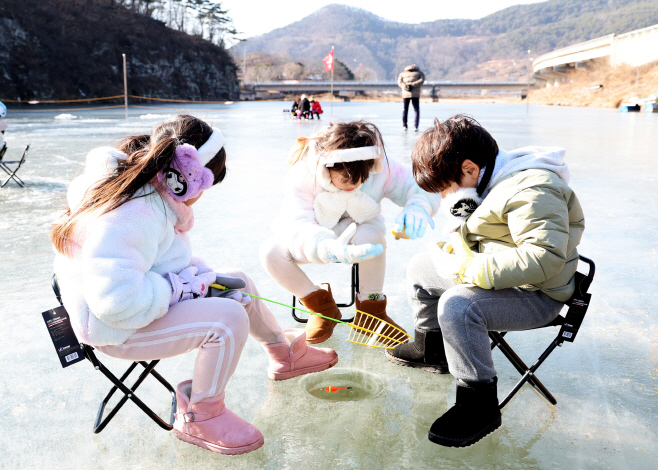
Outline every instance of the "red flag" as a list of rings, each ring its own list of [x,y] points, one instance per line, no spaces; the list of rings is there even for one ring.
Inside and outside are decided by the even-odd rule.
[[[326,56],[323,59],[325,71],[332,71],[334,67],[334,49],[332,48],[331,52]]]

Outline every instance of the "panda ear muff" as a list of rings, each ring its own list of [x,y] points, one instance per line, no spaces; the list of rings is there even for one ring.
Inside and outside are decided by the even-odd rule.
[[[169,166],[164,169],[158,176],[164,188],[171,196],[174,200],[183,201],[196,198],[202,191],[212,186],[213,178],[212,172],[200,164],[198,150],[190,144],[183,144],[176,147],[175,154]]]
[[[168,167],[163,170],[164,182],[168,191],[172,193],[176,196],[181,197],[185,196],[188,190],[188,185],[183,175],[176,169],[171,167]]]

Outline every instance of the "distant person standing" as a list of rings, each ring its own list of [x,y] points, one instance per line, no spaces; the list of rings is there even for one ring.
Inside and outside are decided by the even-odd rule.
[[[420,114],[419,109],[419,99],[422,86],[425,80],[424,74],[415,63],[406,67],[402,73],[398,76],[398,86],[402,89],[403,105],[404,105],[402,118],[404,131],[407,131],[407,121],[409,106],[411,100],[415,113],[415,117],[414,124],[416,133],[418,131]]]

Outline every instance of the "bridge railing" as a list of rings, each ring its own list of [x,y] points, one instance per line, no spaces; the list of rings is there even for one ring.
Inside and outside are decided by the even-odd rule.
[[[559,60],[556,63],[555,59],[597,49],[610,48],[615,40],[615,34],[610,34],[605,36],[557,49],[538,57],[533,63],[533,69],[535,72],[545,68],[557,65],[562,65]],[[602,57],[606,55],[610,55],[610,50],[603,50],[597,57]],[[563,62],[568,63],[569,61]]]
[[[241,84],[245,89],[260,90],[283,90],[328,89],[332,84],[327,81],[306,80],[293,83],[287,80],[285,81],[259,82],[245,82]],[[423,88],[521,88],[525,88],[528,84],[524,81],[503,81],[497,82],[463,81],[427,81],[423,84]],[[334,81],[333,86],[335,91],[345,90],[352,91],[357,91],[366,89],[385,88],[398,89],[397,81],[352,81]],[[531,87],[536,84],[532,81],[530,84]]]

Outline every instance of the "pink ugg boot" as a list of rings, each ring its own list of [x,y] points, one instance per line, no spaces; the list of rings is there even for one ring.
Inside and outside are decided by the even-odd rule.
[[[286,342],[262,345],[270,357],[270,364],[268,368],[268,377],[273,380],[283,380],[314,372],[318,372],[330,368],[338,362],[338,356],[334,350],[327,348],[319,348],[307,346],[305,333],[303,329],[288,329],[284,331]]]
[[[224,404],[224,394],[190,405],[192,381],[188,380],[179,384],[177,388],[177,411],[173,430],[176,437],[183,441],[217,453],[232,455],[243,454],[254,450],[262,446],[264,442],[264,437],[258,429],[226,408]]]

